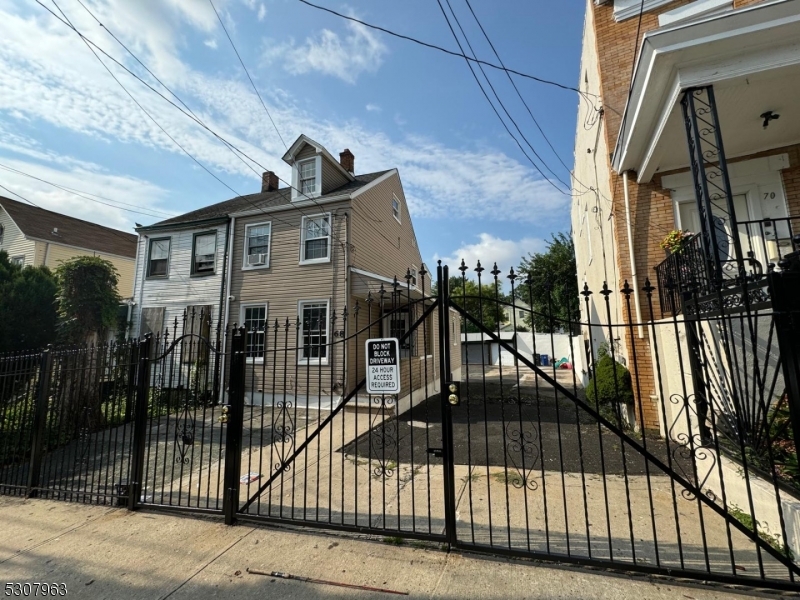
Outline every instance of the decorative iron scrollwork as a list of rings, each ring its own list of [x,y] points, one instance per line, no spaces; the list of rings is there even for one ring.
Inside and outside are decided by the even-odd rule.
[[[538,489],[538,484],[531,476],[534,467],[537,463],[539,458],[539,451],[536,443],[537,435],[535,428],[525,429],[521,427],[519,423],[509,422],[505,428],[505,449],[509,460],[517,472],[517,475],[509,475],[506,480],[513,486],[518,489],[526,488],[533,491]]]
[[[395,473],[397,464],[391,455],[387,456],[387,449],[398,449],[398,430],[396,417],[385,418],[386,409],[394,407],[396,400],[394,396],[373,396],[371,401],[382,409],[377,411],[373,418],[370,436],[371,453],[379,463],[373,470],[375,477],[391,478]]]
[[[672,467],[680,473],[684,479],[694,485],[696,489],[702,491],[712,472],[718,460],[715,452],[709,450],[709,444],[699,432],[674,431],[679,424],[686,425],[692,429],[700,426],[698,413],[693,403],[694,395],[684,397],[679,394],[672,394],[669,401],[674,405],[680,404],[680,409],[674,419],[668,434],[670,440],[676,444],[672,451]],[[682,497],[688,500],[695,500],[696,494],[691,490],[685,487],[681,492]],[[705,494],[711,501],[716,501],[716,494],[709,489],[705,489]],[[710,465],[703,475],[698,469],[699,464],[705,464],[708,460]]]
[[[188,455],[189,448],[194,445],[195,435],[195,429],[196,425],[194,412],[190,406],[188,394],[187,394],[182,411],[176,421],[175,438],[175,446],[177,453],[175,460],[176,463],[190,464],[191,459]]]
[[[295,433],[294,422],[292,418],[291,411],[294,405],[292,401],[284,399],[277,402],[274,406],[278,409],[273,413],[272,430],[272,437],[273,445],[277,453],[278,460],[274,468],[277,471],[282,470],[286,472],[291,471],[291,463],[287,463],[287,459],[293,452],[295,444]]]

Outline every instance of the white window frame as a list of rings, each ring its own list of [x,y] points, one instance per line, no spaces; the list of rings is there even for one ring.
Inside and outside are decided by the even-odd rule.
[[[172,246],[171,242],[172,240],[170,236],[165,237],[149,238],[147,244],[147,258],[145,266],[147,279],[169,279],[171,255]],[[163,275],[152,275],[150,271],[151,265],[152,246],[155,242],[167,240],[169,244],[166,261],[167,261],[166,268],[166,273]]]
[[[333,219],[331,213],[319,213],[321,214],[303,216],[301,221],[300,250],[300,265],[328,263],[331,261],[332,247],[332,241]],[[329,226],[328,237],[327,235],[328,245],[328,249],[327,256],[323,258],[306,259],[305,255],[306,245],[306,222],[310,219],[314,219],[327,216]],[[324,239],[322,238],[311,238],[314,239]]]
[[[297,314],[300,321],[300,327],[298,331],[297,354],[297,364],[302,365],[319,365],[326,366],[329,364],[330,354],[330,300],[328,299],[306,299],[298,301],[298,310]],[[303,345],[304,332],[303,307],[310,304],[325,304],[326,315],[325,316],[325,336],[327,349],[325,358],[307,358],[303,357],[304,343]]]
[[[292,200],[302,201],[311,198],[315,198],[320,196],[322,192],[322,166],[321,155],[317,154],[316,156],[296,161],[293,166],[292,175],[293,182],[292,185]],[[315,191],[312,193],[301,193],[301,188],[300,171],[301,165],[314,161],[315,169]]]
[[[418,289],[418,269],[413,263],[410,267],[411,278],[410,283],[411,287]]]
[[[243,256],[243,262],[242,269],[246,270],[265,269],[270,267],[271,252],[272,234],[271,221],[267,221],[265,222],[254,223],[245,225],[244,235]],[[265,226],[269,226],[269,240],[267,246],[267,257],[264,265],[249,265],[249,229],[257,227],[263,227]]]
[[[210,276],[216,274],[217,253],[218,239],[218,234],[217,230],[210,230],[208,231],[197,232],[192,235],[191,261],[190,270],[190,275],[194,277]],[[212,267],[210,271],[197,271],[196,252],[196,244],[199,237],[214,235],[214,250],[213,254]]]
[[[264,356],[260,357],[246,357],[246,361],[250,363],[263,364],[267,352],[266,348],[268,336],[268,327],[269,309],[268,302],[248,302],[240,304],[240,322],[244,328],[245,322],[246,308],[259,308],[263,307],[265,311],[264,322]],[[245,338],[245,355],[247,352],[247,341]]]
[[[723,13],[733,10],[733,0],[695,0],[695,1],[658,15],[659,27],[667,26],[682,22]]]
[[[398,223],[402,223],[401,217],[402,213],[402,204],[395,194],[393,192],[392,197],[392,212],[393,216]],[[395,203],[397,203],[397,211],[395,214]]]
[[[14,256],[10,257],[10,262],[20,267],[24,267],[25,265],[25,256],[23,255],[16,255],[18,256]]]

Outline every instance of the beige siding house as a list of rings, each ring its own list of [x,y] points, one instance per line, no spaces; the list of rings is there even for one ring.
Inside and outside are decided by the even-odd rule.
[[[46,266],[53,269],[63,262],[79,256],[96,256],[110,261],[117,269],[119,275],[118,292],[123,299],[130,299],[133,294],[134,266],[136,254],[136,236],[6,198],[0,196],[0,250],[6,251],[12,261],[22,266]]]
[[[323,146],[302,134],[282,158],[291,168],[291,185],[283,188],[274,172],[264,172],[261,192],[224,201],[138,230],[140,237],[136,276],[134,333],[142,334],[171,326],[193,307],[202,307],[211,317],[212,332],[218,326],[229,333],[234,324],[245,327],[248,370],[246,397],[250,404],[272,404],[284,402],[321,408],[336,406],[364,377],[364,343],[368,337],[402,337],[430,306],[431,276],[425,271],[397,169],[356,175],[353,154],[345,149],[336,160]],[[439,371],[436,331],[438,323],[433,312],[401,347],[402,402],[418,401],[438,389]],[[199,279],[192,271],[197,256],[196,239],[216,230],[215,268]],[[454,370],[460,367],[457,317],[452,316]],[[222,345],[229,350],[231,342],[228,334]]]

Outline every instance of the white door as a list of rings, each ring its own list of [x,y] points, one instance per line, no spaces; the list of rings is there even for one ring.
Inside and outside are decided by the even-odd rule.
[[[712,203],[712,214],[716,230],[717,252],[726,278],[735,278],[738,274],[731,226],[726,204],[722,200],[716,204]],[[695,201],[679,203],[680,228],[695,233],[702,231],[699,214]],[[740,225],[738,233],[743,256],[746,259],[750,250],[754,252],[754,258],[764,265],[762,253],[760,248],[761,244],[749,239],[746,226]],[[735,194],[733,198],[737,221],[750,221],[750,212],[747,194]],[[752,271],[754,267],[748,264],[748,271]]]

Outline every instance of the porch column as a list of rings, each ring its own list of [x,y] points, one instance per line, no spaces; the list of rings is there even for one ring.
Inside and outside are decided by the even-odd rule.
[[[732,245],[736,271],[740,284],[745,282],[746,272],[738,233],[738,223],[735,212],[713,87],[712,85],[687,89],[681,99],[697,205],[700,218],[704,256],[708,266],[707,274],[698,274],[704,281],[699,281],[702,295],[721,288],[724,280],[723,271],[732,269],[728,261],[721,259],[720,255],[729,256]],[[729,223],[730,235],[725,228],[725,221]]]

